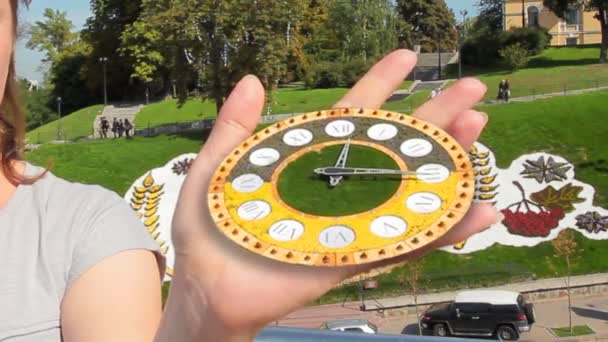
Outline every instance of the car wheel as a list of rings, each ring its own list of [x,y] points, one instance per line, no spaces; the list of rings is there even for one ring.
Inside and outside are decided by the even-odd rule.
[[[512,327],[508,326],[501,326],[497,328],[496,335],[498,339],[498,340],[505,341],[516,341],[518,340],[518,336],[516,332]]]
[[[439,336],[444,337],[449,336],[449,334],[446,325],[442,323],[438,323],[440,324],[435,324],[433,327],[433,335],[435,336]]]
[[[531,324],[535,323],[536,319],[536,313],[533,304],[526,304],[525,307],[525,311],[529,324]]]

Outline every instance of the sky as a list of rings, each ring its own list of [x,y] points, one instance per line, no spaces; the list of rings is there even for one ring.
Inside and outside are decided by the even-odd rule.
[[[52,0],[54,1],[33,0],[29,10],[23,10],[21,14],[21,21],[32,24],[41,19],[45,8],[51,8],[62,11],[67,13],[68,18],[72,21],[78,31],[81,29],[87,19],[90,15],[89,0]],[[16,55],[17,65],[17,75],[32,80],[42,81],[43,77],[42,65],[41,61],[43,54],[30,50],[25,47],[25,41],[20,41],[17,47]],[[459,13],[463,8],[469,12],[469,16],[474,15],[475,9],[473,5],[476,0],[446,0],[447,5],[453,9],[458,21],[462,21],[462,17]]]

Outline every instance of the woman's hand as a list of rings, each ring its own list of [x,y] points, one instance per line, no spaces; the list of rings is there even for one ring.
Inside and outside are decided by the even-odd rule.
[[[225,238],[216,227],[209,213],[207,203],[207,191],[210,180],[217,167],[232,150],[250,136],[258,124],[264,103],[264,90],[258,79],[247,75],[237,85],[221,110],[212,133],[195,161],[181,190],[173,224],[173,241],[176,252],[174,275],[169,298],[157,340],[188,341],[203,340],[224,341],[251,340],[259,329],[318,297],[346,278],[373,268],[409,259],[439,247],[459,242],[498,221],[498,215],[494,208],[486,205],[474,205],[460,223],[432,245],[399,258],[370,265],[333,268],[310,267],[280,263],[251,253]],[[485,95],[486,87],[475,79],[463,79],[418,109],[414,115],[447,130],[466,150],[476,141],[487,121],[487,116],[471,109]],[[411,51],[399,50],[387,56],[373,67],[334,107],[379,108],[401,83],[416,64],[416,55]]]

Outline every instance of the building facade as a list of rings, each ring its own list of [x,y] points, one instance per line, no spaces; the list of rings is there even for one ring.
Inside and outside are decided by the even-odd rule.
[[[552,37],[551,46],[557,46],[599,44],[601,43],[601,29],[600,22],[594,17],[598,11],[583,8],[571,8],[565,15],[565,19],[561,19],[553,12],[544,6],[542,0],[504,0],[503,21],[503,29],[508,30],[515,28],[537,26],[547,28]]]

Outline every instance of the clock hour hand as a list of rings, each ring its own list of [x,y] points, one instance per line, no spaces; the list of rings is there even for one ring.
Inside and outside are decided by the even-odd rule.
[[[345,168],[347,160],[350,148],[350,139],[344,146],[340,154],[336,163],[335,167],[341,168]],[[333,187],[337,186],[341,181],[342,181],[343,177],[342,175],[338,176],[330,176],[330,186]]]
[[[390,169],[363,168],[357,168],[335,167],[327,167],[325,168],[319,168],[314,170],[314,172],[320,175],[324,175],[332,177],[340,176],[355,175],[415,175],[428,175],[428,173],[422,173],[411,171],[406,171]]]

